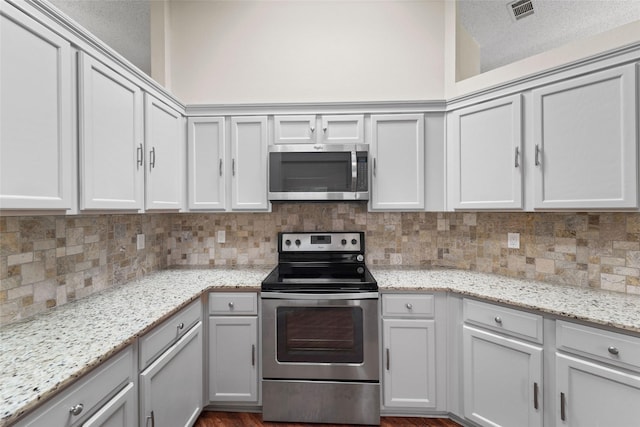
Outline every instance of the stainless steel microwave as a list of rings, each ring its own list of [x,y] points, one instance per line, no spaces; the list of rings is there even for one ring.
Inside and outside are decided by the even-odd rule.
[[[368,151],[368,144],[292,144],[278,145],[269,145],[269,199],[273,201],[290,201],[365,200],[369,200]]]

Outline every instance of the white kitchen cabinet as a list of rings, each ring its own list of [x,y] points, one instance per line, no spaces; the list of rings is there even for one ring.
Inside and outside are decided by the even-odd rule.
[[[226,152],[225,135],[225,119],[221,117],[188,117],[188,157],[187,161],[188,175],[188,207],[192,210],[224,210],[226,206],[225,181],[224,177]]]
[[[630,64],[541,87],[532,91],[533,115],[532,129],[533,143],[530,152],[531,165],[535,173],[534,208],[539,209],[570,208],[574,209],[631,208],[638,206],[638,121],[636,65]]]
[[[258,367],[258,336],[257,293],[221,293],[215,292],[209,294],[209,311],[211,315],[209,319],[209,403],[231,402],[258,403],[258,386],[259,382]]]
[[[145,155],[146,159],[145,176],[145,210],[180,210],[183,206],[184,170],[185,160],[184,155],[185,127],[183,115],[150,94],[145,94]]]
[[[130,346],[106,361],[100,366],[44,404],[26,417],[14,425],[18,427],[49,427],[53,426],[62,427],[80,426],[87,427],[128,427],[136,425],[137,411],[137,391],[134,372],[135,361],[133,348]]]
[[[464,325],[463,330],[463,353],[464,411],[465,417],[482,426],[516,426],[543,426],[542,383],[542,347],[516,339]]]
[[[382,299],[382,350],[383,371],[382,382],[384,408],[424,409],[436,409],[436,341],[435,320],[431,319],[435,312],[435,301],[433,295],[425,294],[383,294]]]
[[[267,210],[269,206],[267,183],[268,178],[267,173],[267,116],[257,117],[231,117],[231,209],[236,210]]]
[[[520,95],[514,95],[455,111],[449,115],[451,130],[448,143],[449,189],[452,193],[452,208],[457,209],[519,209],[523,207],[522,141],[522,108]]]
[[[144,206],[144,178],[143,97],[141,89],[134,83],[95,59],[80,51],[79,57],[79,127],[80,149],[80,206],[82,210],[111,209],[141,210]]]
[[[75,208],[76,200],[76,177],[77,173],[73,116],[72,63],[73,58],[70,43],[50,30],[3,1],[0,6],[0,209],[44,209],[67,210]]]
[[[275,132],[274,144],[296,144],[305,143],[312,144],[316,143],[321,144],[344,144],[365,143],[364,130],[364,115],[352,114],[354,115],[323,115],[318,117],[315,115],[274,116]]]
[[[292,116],[274,116],[275,136],[274,143],[279,144],[316,143],[316,115],[294,115]]]
[[[372,210],[417,210],[425,208],[424,133],[424,116],[420,114],[393,114],[389,115],[371,115],[371,147],[370,154],[372,182],[371,187],[371,202],[370,206]]]
[[[364,130],[364,115],[323,115],[321,118],[321,130],[319,134],[319,142],[324,143],[352,144],[359,143],[357,144],[365,143]]]
[[[202,334],[202,322],[198,322],[173,345],[168,349],[140,374],[140,416],[139,425],[186,427],[192,426],[202,410],[203,390],[203,357]]]

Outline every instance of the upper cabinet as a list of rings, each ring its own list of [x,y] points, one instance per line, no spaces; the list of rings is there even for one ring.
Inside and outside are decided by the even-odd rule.
[[[269,206],[267,195],[267,116],[257,117],[231,117],[231,157],[231,207],[235,210],[266,210]]]
[[[274,116],[275,132],[274,144],[288,144],[311,143],[327,144],[336,143],[340,144],[353,143],[365,143],[364,130],[364,115],[323,115],[318,117],[315,115],[294,115],[290,116]]]
[[[371,210],[420,210],[425,208],[425,199],[424,114],[391,114],[389,115],[371,115],[371,148],[370,152],[372,181],[371,182]]]
[[[454,111],[450,116],[450,132],[448,143],[449,189],[453,209],[486,209],[491,208],[518,209],[523,207],[522,187],[523,183],[522,164],[522,108],[520,95],[515,95]]]
[[[180,113],[151,95],[145,93],[145,148],[146,162],[145,209],[150,210],[180,210],[183,206],[185,134],[184,118]]]
[[[105,65],[84,53],[79,54],[79,93],[80,193],[80,209],[118,209],[141,210],[143,206],[144,162],[143,117],[143,96],[140,87]]]
[[[226,153],[225,144],[225,118],[203,117],[189,117],[188,122],[188,152],[187,156],[188,182],[188,208],[192,210],[225,210],[225,181],[223,177],[225,169],[225,157]]]
[[[629,64],[539,88],[532,91],[533,113],[532,127],[533,145],[529,151],[532,155],[535,178],[535,209],[571,208],[575,209],[628,208],[638,207],[638,121],[636,64]]]
[[[3,1],[0,6],[0,209],[45,209],[68,210],[76,208],[76,180],[75,141],[73,127],[72,55],[70,43],[40,24],[15,9],[9,4]]]

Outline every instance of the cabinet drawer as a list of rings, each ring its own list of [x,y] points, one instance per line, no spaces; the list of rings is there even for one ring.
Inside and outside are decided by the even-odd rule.
[[[383,316],[399,316],[422,317],[433,317],[434,313],[434,296],[430,294],[382,294],[382,300]]]
[[[209,313],[213,315],[257,315],[257,294],[252,292],[239,292],[235,293],[221,292],[213,292],[209,294]]]
[[[140,364],[139,369],[143,370],[167,348],[173,344],[195,324],[201,319],[201,303],[198,299],[139,339],[139,360]]]
[[[563,321],[556,321],[556,341],[558,349],[577,354],[586,356],[619,365],[624,365],[636,369],[640,369],[640,338],[603,330],[586,326]]]
[[[33,414],[16,425],[20,427],[25,426],[38,427],[52,426],[65,427],[76,425],[98,409],[98,405],[114,396],[132,381],[134,364],[132,346],[129,347],[108,360],[95,370],[45,404]],[[77,415],[72,414],[69,408],[77,408]]]
[[[543,337],[543,320],[542,316],[491,304],[468,299],[464,299],[463,304],[463,311],[464,321],[475,324],[510,335],[534,341],[538,343],[542,343]]]

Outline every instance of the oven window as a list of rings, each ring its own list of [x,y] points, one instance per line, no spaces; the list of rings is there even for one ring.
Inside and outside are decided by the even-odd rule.
[[[277,312],[277,360],[281,362],[338,363],[363,363],[363,313],[361,307],[278,307]]]

